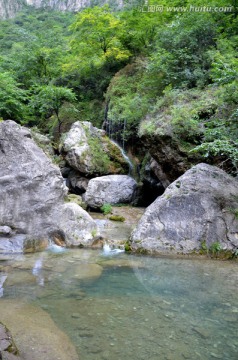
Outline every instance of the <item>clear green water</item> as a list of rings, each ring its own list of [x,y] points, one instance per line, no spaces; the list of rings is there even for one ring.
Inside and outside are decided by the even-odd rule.
[[[55,254],[48,252],[0,262],[0,274],[7,274],[8,278],[4,284],[3,297],[20,299],[38,305],[48,312],[60,328],[68,334],[78,350],[79,358],[85,360],[144,360],[217,359],[238,360],[238,264],[230,262],[141,257],[122,254],[104,256],[101,251],[81,250],[69,250],[63,253]]]

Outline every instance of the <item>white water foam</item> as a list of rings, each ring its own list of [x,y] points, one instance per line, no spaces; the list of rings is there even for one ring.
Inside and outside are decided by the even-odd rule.
[[[61,246],[59,246],[55,244],[51,243],[53,244],[50,244],[47,248],[47,250],[54,253],[58,253],[65,252],[66,250],[66,248]]]
[[[103,254],[106,255],[113,255],[121,253],[125,251],[124,249],[115,248],[111,248],[109,244],[104,244],[103,247]]]

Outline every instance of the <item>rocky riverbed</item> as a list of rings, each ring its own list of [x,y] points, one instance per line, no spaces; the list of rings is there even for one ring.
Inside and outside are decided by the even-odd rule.
[[[144,360],[146,356],[153,360],[162,359],[178,360],[191,359],[209,359],[236,360],[238,342],[236,328],[238,311],[237,306],[237,263],[195,259],[175,259],[129,255],[125,253],[106,252],[102,250],[82,249],[65,249],[60,252],[50,249],[45,252],[11,257],[0,262],[1,266],[0,273],[8,277],[4,283],[2,298],[0,298],[0,317],[10,330],[22,358],[26,360],[57,360],[62,359],[104,360],[108,359],[117,360],[121,358],[136,360]]]

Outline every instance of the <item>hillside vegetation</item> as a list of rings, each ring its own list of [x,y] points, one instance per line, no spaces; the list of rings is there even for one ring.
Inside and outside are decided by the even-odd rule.
[[[211,163],[216,159],[216,164],[223,167],[232,174],[236,174],[238,166],[238,56],[238,30],[237,1],[232,1],[232,7],[230,1],[220,0],[208,2],[210,7],[219,7],[220,11],[191,11],[191,7],[200,7],[204,4],[200,1],[172,1],[159,1],[164,7],[162,12],[148,12],[149,8],[143,7],[144,13],[139,10],[140,1],[127,1],[129,5],[117,12],[107,5],[91,7],[75,14],[27,8],[13,19],[0,21],[0,117],[4,120],[9,118],[28,126],[37,126],[41,131],[52,134],[56,140],[76,120],[91,121],[94,126],[104,127],[110,135],[126,146],[139,142],[141,137],[156,138],[161,134],[172,136],[178,143],[181,149],[189,154],[198,154]],[[190,11],[179,11],[179,5]],[[149,1],[150,5],[158,5],[156,1]]]

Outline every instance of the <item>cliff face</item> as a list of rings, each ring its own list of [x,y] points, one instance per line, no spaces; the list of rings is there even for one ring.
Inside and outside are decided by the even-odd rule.
[[[4,19],[12,17],[25,5],[26,5],[26,0],[0,0],[0,19]]]
[[[12,18],[23,7],[28,5],[37,8],[44,8],[49,7],[55,10],[66,11],[78,11],[81,9],[95,5],[102,5],[108,3],[113,3],[109,0],[0,0],[0,19]],[[113,2],[114,6],[120,7],[123,6],[123,0],[115,0]]]
[[[49,7],[56,10],[67,11],[65,10],[73,11],[77,11],[81,9],[82,8],[90,6],[92,1],[90,0],[25,0],[27,4],[28,5],[35,6],[33,7],[40,8]]]

